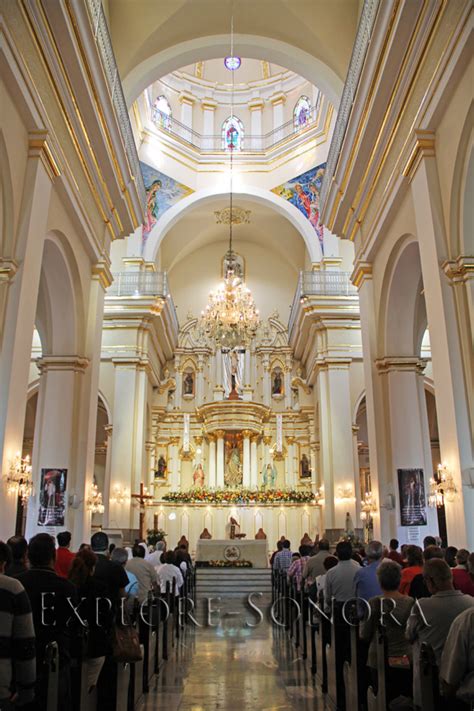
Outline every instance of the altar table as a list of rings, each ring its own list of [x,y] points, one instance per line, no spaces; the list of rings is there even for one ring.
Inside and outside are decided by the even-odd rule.
[[[267,540],[224,539],[218,540],[199,539],[197,543],[195,562],[214,560],[246,560],[251,562],[254,568],[267,568],[269,564]]]

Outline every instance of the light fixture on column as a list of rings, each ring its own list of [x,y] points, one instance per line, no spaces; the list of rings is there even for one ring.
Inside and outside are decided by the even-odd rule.
[[[250,291],[238,273],[236,255],[233,249],[233,153],[236,147],[232,140],[229,144],[230,165],[229,216],[229,248],[224,258],[225,274],[223,281],[209,295],[209,302],[201,314],[201,326],[208,337],[221,347],[233,348],[247,346],[255,335],[259,322],[259,314]],[[239,66],[227,66],[232,70],[231,111],[233,117],[234,85],[234,70]],[[233,46],[233,16],[231,22],[231,50],[228,60],[239,59],[234,57]]]
[[[31,495],[33,491],[33,482],[31,477],[32,469],[30,462],[30,457],[21,458],[19,451],[9,466],[9,472],[4,478],[7,488],[7,492],[21,498],[23,505]]]
[[[103,514],[105,509],[102,499],[102,494],[103,493],[99,492],[97,484],[93,483],[90,487],[88,495],[86,499],[86,509],[92,513],[92,514],[96,513]]]
[[[438,464],[437,473],[430,479],[429,486],[429,490],[428,503],[430,507],[442,507],[445,501],[451,503],[455,500],[457,493],[457,489],[455,485],[452,473],[448,469],[446,464]]]
[[[349,484],[337,487],[335,501],[339,503],[350,501],[354,500],[353,487]]]
[[[123,488],[118,485],[116,485],[113,490],[112,494],[110,498],[110,502],[120,505],[129,504],[131,500],[131,496],[127,489]]]

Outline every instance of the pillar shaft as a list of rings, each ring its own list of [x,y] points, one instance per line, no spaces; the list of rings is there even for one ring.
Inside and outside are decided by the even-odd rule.
[[[224,437],[225,433],[220,430],[216,432],[217,440],[217,446],[216,479],[216,485],[218,488],[224,486],[224,463],[225,465],[224,456]]]

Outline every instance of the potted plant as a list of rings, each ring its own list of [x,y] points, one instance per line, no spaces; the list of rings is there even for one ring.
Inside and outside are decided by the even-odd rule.
[[[157,542],[165,540],[166,535],[167,535],[165,531],[161,529],[157,529],[153,528],[147,530],[147,545],[155,546]]]

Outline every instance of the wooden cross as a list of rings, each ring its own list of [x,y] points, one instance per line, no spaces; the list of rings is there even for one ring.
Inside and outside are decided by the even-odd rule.
[[[140,538],[145,539],[145,508],[148,501],[154,498],[152,494],[148,494],[144,486],[143,481],[140,484],[140,492],[136,494],[131,494],[131,497],[137,500],[139,504],[140,509],[139,520],[139,532]]]

